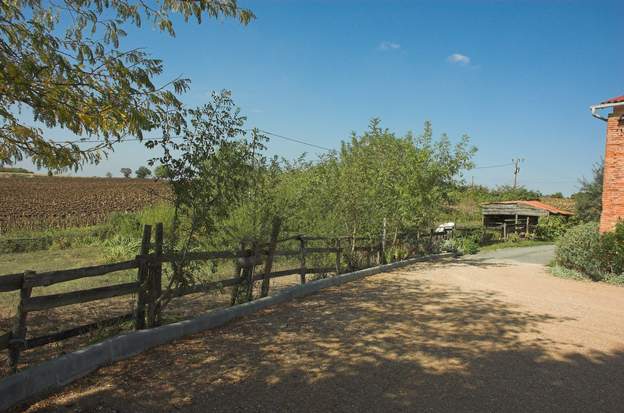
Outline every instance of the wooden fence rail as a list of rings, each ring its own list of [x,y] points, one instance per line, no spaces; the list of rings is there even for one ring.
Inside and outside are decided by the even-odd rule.
[[[168,293],[173,298],[232,287],[232,305],[253,299],[253,284],[261,281],[260,298],[268,295],[271,278],[299,275],[300,283],[305,283],[307,274],[340,274],[343,270],[343,256],[348,257],[346,270],[355,270],[352,253],[361,252],[367,268],[385,262],[385,239],[375,240],[365,237],[324,237],[299,235],[278,239],[281,222],[275,219],[269,242],[242,242],[240,251],[193,251],[183,256],[177,253],[163,254],[163,224],[156,224],[152,243],[152,227],[145,224],[139,253],[134,259],[116,263],[37,273],[28,270],[23,273],[0,276],[0,292],[19,291],[19,301],[12,330],[0,334],[0,350],[9,349],[9,366],[14,373],[18,368],[20,352],[80,335],[105,327],[133,321],[135,329],[158,326],[161,322],[161,308],[163,264],[181,262],[220,260],[234,260],[235,270],[233,277],[174,289]],[[135,308],[133,312],[36,337],[28,337],[28,313],[127,295],[136,295]],[[137,269],[136,281],[95,288],[53,294],[32,296],[32,288],[43,288],[59,283],[113,273]],[[288,257],[299,261],[295,268],[272,271],[275,257]],[[324,267],[307,264],[319,256],[335,256],[335,265]],[[295,241],[300,248],[294,249],[278,249],[278,244]],[[431,242],[431,237],[418,237],[420,241]],[[316,242],[325,242],[326,246],[309,246]],[[263,271],[255,271],[258,265],[263,265]],[[366,241],[367,245],[356,245],[358,241]]]

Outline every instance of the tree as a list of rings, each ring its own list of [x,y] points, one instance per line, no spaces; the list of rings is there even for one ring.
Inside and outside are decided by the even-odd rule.
[[[178,14],[186,22],[193,17],[199,24],[204,17],[233,17],[246,25],[255,17],[251,11],[238,7],[237,0],[174,0],[151,2],[136,0],[61,0],[57,2],[45,2],[41,0],[0,1],[0,166],[30,157],[38,167],[44,166],[52,169],[77,168],[86,163],[96,163],[112,149],[112,145],[128,137],[143,139],[143,133],[158,128],[162,123],[183,122],[183,115],[177,112],[183,107],[176,95],[188,90],[190,80],[179,78],[158,86],[154,81],[163,71],[163,62],[151,56],[140,48],[122,49],[121,41],[130,26],[140,27],[148,20],[159,30],[175,36],[173,22]],[[57,142],[46,137],[40,125],[62,128],[68,132],[88,139]],[[21,110],[26,108],[33,116],[29,119]]]
[[[604,161],[593,166],[593,177],[591,181],[584,178],[580,180],[581,187],[579,192],[575,194],[576,217],[583,222],[598,221],[600,218],[602,207],[603,175],[604,169]]]
[[[110,172],[106,172],[105,176],[108,178],[112,178],[112,173]]]
[[[544,195],[539,191],[529,189],[523,186],[514,187],[510,185],[504,185],[500,186],[497,186],[491,193],[493,200],[498,201],[525,200],[533,200],[541,198]]]
[[[293,163],[286,163],[275,190],[279,210],[286,211],[285,226],[293,231],[321,234],[379,236],[385,217],[387,222],[388,232],[395,233],[407,229],[430,229],[451,199],[451,193],[461,181],[461,171],[472,166],[471,159],[475,151],[468,143],[468,137],[464,137],[454,146],[444,134],[437,140],[433,138],[431,126],[428,122],[421,136],[415,136],[410,133],[402,137],[380,127],[379,119],[373,119],[367,131],[360,136],[353,134],[350,140],[343,143],[339,152],[331,152],[321,157],[318,162],[309,162],[302,158]]]
[[[126,178],[129,178],[131,176],[132,172],[133,171],[129,168],[121,168],[120,171],[122,175]]]
[[[263,149],[263,141],[267,139],[255,129],[248,131],[244,128],[246,118],[241,116],[228,91],[213,93],[211,102],[202,106],[184,111],[186,121],[181,124],[177,123],[163,125],[161,139],[147,141],[146,145],[151,148],[159,147],[162,151],[162,156],[150,160],[150,165],[158,163],[168,170],[168,183],[172,190],[174,211],[168,248],[175,250],[177,259],[172,260],[170,282],[158,302],[164,306],[169,302],[174,287],[186,286],[196,282],[193,265],[187,260],[187,255],[199,243],[198,234],[210,234],[219,222],[229,215],[253,184],[254,170],[257,166],[258,151]]]
[[[151,170],[148,168],[144,166],[140,166],[135,172],[136,177],[140,179],[144,179],[152,174]]]
[[[154,170],[154,176],[159,179],[167,179],[170,175],[170,173],[166,166],[162,165],[158,165]]]

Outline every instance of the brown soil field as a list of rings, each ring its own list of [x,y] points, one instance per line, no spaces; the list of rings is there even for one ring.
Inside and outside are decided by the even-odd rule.
[[[103,222],[111,212],[128,212],[140,210],[165,199],[168,193],[167,184],[149,179],[93,178],[35,176],[33,177],[8,177],[0,178],[0,233],[12,230],[29,230],[91,225]]]

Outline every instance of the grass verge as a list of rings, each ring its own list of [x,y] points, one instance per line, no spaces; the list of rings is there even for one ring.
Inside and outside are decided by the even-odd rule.
[[[551,245],[554,243],[551,241],[529,240],[522,240],[515,242],[505,242],[497,243],[480,247],[480,252],[486,252],[493,251],[506,248],[511,248],[528,247],[544,245]]]
[[[616,275],[612,274],[610,275],[606,275],[603,280],[599,281],[595,281],[578,271],[567,268],[555,263],[551,263],[548,267],[549,271],[553,276],[561,278],[570,279],[578,281],[593,282],[602,282],[613,285],[624,286],[624,274]]]

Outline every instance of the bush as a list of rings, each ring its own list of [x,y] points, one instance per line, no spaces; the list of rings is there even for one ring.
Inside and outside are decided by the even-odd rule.
[[[446,240],[442,243],[441,248],[443,251],[464,254],[476,254],[479,250],[480,246],[479,242],[481,238],[481,233],[477,231],[472,233],[464,236],[458,237],[452,239]]]
[[[602,234],[599,252],[599,258],[605,272],[616,276],[624,273],[624,222],[620,221],[613,232]]]
[[[551,216],[547,217],[544,217],[540,219],[536,228],[535,235],[537,239],[548,241],[554,241],[560,238],[565,234],[569,227],[569,223],[565,218],[557,216]]]
[[[578,271],[597,281],[606,279],[611,280],[620,279],[624,273],[624,221],[616,225],[615,231],[601,235],[599,233],[597,223],[582,224],[570,229],[561,238],[557,244],[556,259],[559,264],[567,268]]]
[[[598,229],[598,223],[592,222],[575,226],[567,231],[565,235],[561,237],[557,243],[556,254],[556,259],[559,264],[567,268],[578,271],[597,281],[603,279],[605,274],[603,267],[601,248],[601,238]]]
[[[453,239],[447,239],[449,240],[444,240],[444,241],[441,246],[441,250],[445,252],[450,252],[454,253],[458,252],[459,248],[458,247],[458,243]]]
[[[479,250],[480,248],[478,240],[477,240],[473,237],[462,238],[459,248],[460,252],[464,254],[476,254]]]

